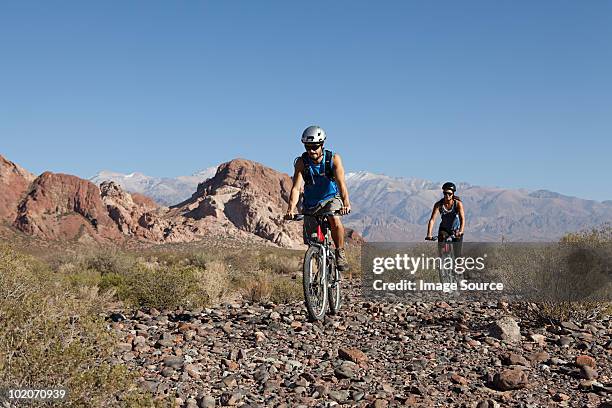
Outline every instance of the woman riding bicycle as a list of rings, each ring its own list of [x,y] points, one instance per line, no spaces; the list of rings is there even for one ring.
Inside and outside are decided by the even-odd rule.
[[[442,187],[444,197],[435,203],[429,220],[426,240],[433,240],[432,233],[434,223],[438,213],[442,216],[438,231],[438,242],[445,242],[449,237],[453,237],[451,241],[456,242],[455,246],[455,256],[461,256],[461,250],[465,225],[465,220],[464,207],[460,198],[455,195],[456,187],[454,183],[450,182],[446,182]]]

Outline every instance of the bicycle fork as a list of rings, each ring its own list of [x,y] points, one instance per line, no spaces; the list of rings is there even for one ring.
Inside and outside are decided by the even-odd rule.
[[[320,277],[320,282],[321,286],[325,288],[324,290],[327,290],[326,286],[327,284],[326,278],[327,274],[327,249],[322,244],[320,253],[321,258],[322,272],[323,272]]]

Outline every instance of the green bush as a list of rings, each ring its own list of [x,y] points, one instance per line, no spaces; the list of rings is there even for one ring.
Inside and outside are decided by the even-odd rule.
[[[80,287],[77,291],[68,281],[60,279],[50,270],[31,258],[26,257],[5,246],[0,246],[0,383],[17,387],[33,387],[43,385],[47,387],[64,387],[69,391],[68,398],[61,406],[152,406],[151,396],[135,387],[134,377],[125,366],[108,364],[116,340],[106,329],[103,321],[98,314],[110,301],[109,297],[99,294],[97,288]]]

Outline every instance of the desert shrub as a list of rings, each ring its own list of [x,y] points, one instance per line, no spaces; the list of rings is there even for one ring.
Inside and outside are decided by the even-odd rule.
[[[108,364],[116,340],[105,328],[104,322],[98,314],[110,300],[108,296],[99,294],[97,288],[82,287],[77,290],[32,259],[19,254],[5,246],[0,246],[0,335],[0,383],[18,387],[63,387],[69,390],[68,398],[61,406],[149,406],[153,403],[149,395],[142,392],[135,386],[134,377],[125,366]]]
[[[201,274],[199,284],[200,288],[203,292],[206,298],[206,303],[210,304],[215,301],[222,298],[229,290],[229,274],[226,265],[220,261],[207,261],[206,267],[203,274]]]
[[[269,300],[272,292],[272,279],[269,271],[255,271],[254,273],[247,275],[242,275],[236,279],[235,286],[242,294],[243,298],[251,302],[257,302]]]
[[[249,274],[242,274],[234,280],[234,289],[240,293],[244,299],[250,302],[260,302],[271,301],[277,303],[291,303],[303,299],[302,284],[300,279],[293,279],[289,277],[276,275],[269,270],[258,270]]]
[[[361,246],[356,245],[346,246],[346,252],[347,260],[349,267],[348,273],[344,273],[343,276],[344,279],[352,279],[353,275],[358,276],[358,277],[362,276],[361,263]]]
[[[181,306],[198,306],[204,304],[205,300],[199,289],[199,278],[201,274],[201,269],[194,267],[171,266],[152,270],[144,267],[137,267],[128,273],[125,280],[127,287],[127,300],[135,306],[162,308],[175,308]]]
[[[589,273],[592,268],[596,268],[599,261],[596,259],[602,248],[609,248],[612,243],[612,224],[605,224],[597,228],[566,234],[560,241],[562,245],[567,243],[573,251],[568,260],[573,273],[573,277],[576,282],[571,282],[579,289],[577,294],[586,293],[592,293],[596,298],[607,291],[609,299],[610,283],[604,278],[605,284],[599,284],[598,276]],[[604,315],[612,315],[612,303],[589,299],[566,299],[568,300],[539,302],[537,305],[540,316],[546,319],[560,321],[576,319],[596,319]],[[581,272],[588,274],[588,279],[582,279]],[[604,263],[609,262],[609,257],[605,257]]]
[[[137,261],[136,257],[129,254],[120,252],[116,250],[109,249],[107,250],[94,253],[88,256],[82,261],[82,265],[85,269],[89,269],[97,271],[102,275],[110,273],[124,274],[132,269],[135,265]]]
[[[293,279],[285,277],[280,277],[273,280],[270,296],[270,300],[276,303],[282,304],[295,302],[303,299],[303,288],[301,279]]]
[[[303,253],[296,254],[295,252],[281,251],[283,252],[277,251],[275,252],[270,252],[264,253],[259,256],[258,263],[259,269],[265,270],[269,270],[276,274],[282,274],[286,275],[300,271],[302,266],[302,261]]]
[[[219,262],[211,262],[207,269],[191,266],[174,265],[155,268],[149,268],[138,264],[134,269],[123,275],[115,274],[110,274],[102,278],[101,286],[105,289],[110,288],[115,289],[119,298],[128,302],[136,307],[175,308],[180,307],[187,308],[208,305],[219,299],[226,293],[228,286],[228,277],[227,272],[223,264]]]
[[[612,243],[612,224],[607,223],[599,227],[588,230],[581,231],[567,234],[561,238],[561,242],[566,243],[596,244],[608,243]]]

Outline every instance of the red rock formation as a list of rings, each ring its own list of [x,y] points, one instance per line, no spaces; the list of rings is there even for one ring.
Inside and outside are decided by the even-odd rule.
[[[121,236],[115,224],[108,214],[106,207],[102,201],[98,187],[86,180],[70,175],[45,172],[35,179],[28,194],[19,204],[17,216],[14,224],[20,231],[47,239],[75,239],[86,233],[94,238],[115,239]]]
[[[159,242],[165,240],[164,231],[171,224],[163,218],[168,210],[159,207],[153,200],[141,194],[131,194],[124,192],[118,184],[112,181],[106,181],[100,184],[100,191],[102,200],[106,207],[109,216],[116,224],[118,228],[124,235]],[[192,240],[191,236],[186,241]]]
[[[291,185],[290,177],[258,163],[242,159],[237,159],[220,165],[215,176],[201,184],[190,199],[171,209],[160,207],[149,198],[140,194],[130,194],[124,191],[114,182],[103,182],[99,188],[91,182],[69,175],[46,172],[32,182],[29,192],[19,204],[13,226],[26,233],[46,239],[61,240],[75,239],[87,234],[96,240],[121,240],[128,238],[158,242],[188,242],[201,239],[229,238],[250,241],[270,241],[278,245],[288,247],[303,247],[302,223],[286,221],[282,219],[287,207]],[[20,187],[11,189],[17,193],[7,196],[0,194],[3,199],[16,203],[27,185],[26,177],[5,184]],[[348,242],[357,243],[364,241],[359,234],[347,229]],[[5,175],[1,180],[10,180]]]
[[[246,232],[252,233],[260,237],[282,246],[292,247],[301,245],[302,239],[300,223],[283,221],[283,216],[287,207],[291,185],[291,178],[287,175],[255,162],[242,159],[236,159],[220,165],[215,176],[199,185],[192,198],[180,204],[172,211],[176,214],[194,220],[204,219],[211,217]]]
[[[177,206],[175,210],[185,217],[196,220],[210,218],[228,221],[240,230],[247,231],[281,246],[290,247],[299,247],[303,246],[302,223],[282,220],[288,205],[292,181],[289,175],[277,171],[258,163],[243,159],[236,159],[220,165],[214,177],[200,184],[191,199]],[[348,228],[346,232],[348,244],[362,244],[363,238],[355,231]]]
[[[6,159],[0,154],[0,222],[12,223],[17,215],[17,207],[20,201],[26,194],[29,186],[35,178],[35,176],[14,163]]]

